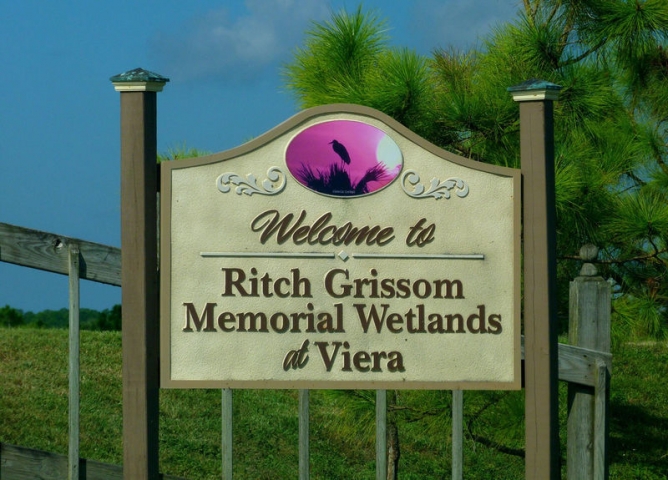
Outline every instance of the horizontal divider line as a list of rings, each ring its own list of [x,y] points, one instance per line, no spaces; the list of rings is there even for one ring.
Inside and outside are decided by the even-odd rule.
[[[261,252],[201,252],[200,255],[206,258],[222,258],[231,257],[254,258],[331,258],[335,258],[335,253],[307,253],[309,252],[301,253],[297,252],[293,253],[287,252],[267,253]]]
[[[307,258],[336,258],[337,254],[331,253],[309,252],[276,252],[272,253],[258,252],[200,252],[201,257],[208,258]],[[349,256],[358,259],[426,259],[435,260],[442,259],[479,260],[485,260],[484,254],[376,254],[354,253]]]
[[[352,254],[351,256],[355,258],[371,258],[404,259],[461,259],[484,260],[484,254]]]

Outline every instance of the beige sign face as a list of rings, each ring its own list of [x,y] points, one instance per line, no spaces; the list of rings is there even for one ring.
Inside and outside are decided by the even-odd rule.
[[[258,139],[234,150],[202,158],[162,163],[161,212],[161,385],[168,388],[328,388],[515,389],[520,387],[519,276],[520,172],[470,161],[435,148],[381,113],[361,107],[340,106],[307,110]]]

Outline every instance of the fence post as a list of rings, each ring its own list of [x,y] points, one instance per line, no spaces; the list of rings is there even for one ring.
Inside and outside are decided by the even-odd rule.
[[[114,76],[111,80],[116,90],[120,92],[121,120],[121,249],[123,389],[123,466],[124,478],[140,480],[159,478],[159,452],[158,431],[159,409],[159,333],[157,235],[157,94],[169,79],[142,69],[136,69]]]
[[[515,101],[519,102],[520,119],[521,166],[523,181],[524,323],[525,345],[525,429],[526,445],[525,474],[527,479],[544,480],[560,478],[560,465],[558,411],[558,338],[556,308],[556,225],[553,114],[553,101],[558,98],[560,86],[540,80],[530,80],[508,89]]]
[[[567,470],[569,479],[603,479],[608,477],[606,455],[607,432],[606,405],[609,392],[607,378],[599,378],[607,375],[607,368],[602,369],[596,364],[593,374],[599,389],[570,382],[568,388],[568,417]],[[569,312],[569,343],[577,346],[608,353],[610,349],[611,290],[608,282],[597,274],[597,268],[592,263],[584,263],[579,276],[570,284]],[[585,245],[580,251],[580,257],[585,262],[590,262],[597,257],[598,249],[592,245]]]
[[[70,244],[68,253],[69,283],[69,436],[68,459],[68,480],[79,480],[80,432],[80,274],[80,251],[78,246]]]

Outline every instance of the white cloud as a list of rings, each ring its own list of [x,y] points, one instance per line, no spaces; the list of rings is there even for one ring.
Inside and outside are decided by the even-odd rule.
[[[263,74],[268,67],[274,67],[288,58],[290,53],[301,41],[312,20],[320,20],[328,16],[327,0],[244,0],[245,11],[236,15],[228,8],[221,8],[186,20],[177,31],[162,31],[152,39],[150,47],[162,71],[169,72],[169,76],[173,81],[212,78],[219,80],[243,82],[252,80]]]

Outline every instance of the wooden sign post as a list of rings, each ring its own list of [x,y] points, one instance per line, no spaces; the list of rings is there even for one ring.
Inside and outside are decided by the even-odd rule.
[[[556,306],[556,262],[554,154],[553,115],[553,101],[557,99],[561,87],[544,81],[531,80],[517,86],[509,88],[514,100],[520,103],[521,166],[523,181],[524,322],[525,352],[525,384],[526,452],[525,467],[526,479],[560,479],[558,408],[558,353]]]
[[[156,93],[161,91],[168,79],[142,69],[136,69],[111,77],[115,89],[121,93],[121,235],[122,293],[123,399],[123,458],[124,478],[141,479],[157,479],[159,475],[158,419],[159,409],[159,345],[157,235],[157,132]]]

